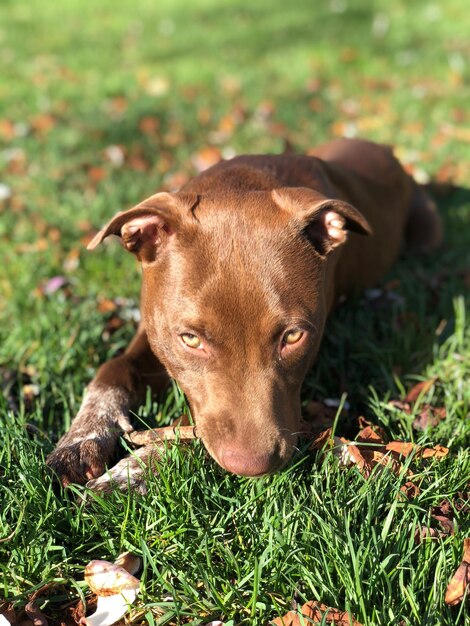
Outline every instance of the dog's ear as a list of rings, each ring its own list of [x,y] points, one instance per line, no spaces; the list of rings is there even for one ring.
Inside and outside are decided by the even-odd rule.
[[[200,199],[196,194],[188,193],[167,193],[163,192],[156,194],[129,210],[118,213],[101,229],[87,246],[88,250],[94,250],[108,235],[116,235],[120,237],[125,248],[136,255],[140,261],[149,263],[155,260],[159,248],[178,231],[188,212],[194,209]]]
[[[315,191],[307,188],[281,188],[273,190],[272,196],[277,205],[292,215],[294,221],[320,254],[324,256],[346,240],[348,231],[366,235],[373,234],[369,224],[362,214],[354,207],[346,202],[338,199],[329,199]]]

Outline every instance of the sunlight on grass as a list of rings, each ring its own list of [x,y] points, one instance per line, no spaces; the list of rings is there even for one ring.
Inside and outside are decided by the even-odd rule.
[[[21,608],[36,589],[53,582],[49,593],[39,596],[39,605],[49,616],[62,619],[65,605],[84,595],[83,568],[90,559],[113,559],[126,549],[143,556],[142,594],[136,604],[137,623],[200,625],[219,618],[230,624],[261,625],[291,609],[291,603],[315,599],[350,612],[363,626],[467,624],[468,609],[444,605],[445,587],[461,558],[463,538],[469,534],[468,496],[470,425],[470,342],[468,318],[470,192],[470,144],[468,37],[470,17],[462,2],[352,2],[333,0],[262,3],[154,0],[49,3],[43,0],[22,3],[6,0],[0,5],[0,251],[0,599]],[[338,419],[337,434],[354,437],[360,415],[384,427],[389,437],[451,448],[443,461],[408,462],[422,493],[408,501],[400,491],[405,477],[376,471],[366,480],[355,467],[345,470],[333,456],[302,451],[282,473],[254,481],[224,474],[196,441],[185,449],[170,446],[150,480],[146,497],[114,492],[106,498],[77,487],[54,493],[43,460],[76,413],[85,387],[100,363],[123,350],[135,329],[140,277],[138,265],[111,241],[93,255],[84,249],[92,234],[115,212],[131,206],[157,190],[177,187],[210,162],[242,152],[280,152],[287,141],[299,151],[338,135],[360,135],[397,146],[397,153],[417,177],[439,181],[438,203],[447,229],[443,248],[430,258],[403,257],[384,282],[386,288],[375,298],[365,295],[339,309],[329,321],[321,355],[304,385],[303,402],[346,396],[351,408]],[[185,400],[175,385],[159,406],[149,398],[138,417],[151,425],[167,424],[181,412]],[[441,528],[430,512],[446,499],[453,503],[455,535],[415,542],[422,527]],[[430,392],[408,411],[395,405],[417,381],[437,378]],[[418,432],[412,423],[425,404],[445,409],[446,418]],[[55,292],[48,281],[57,275],[64,280]]]

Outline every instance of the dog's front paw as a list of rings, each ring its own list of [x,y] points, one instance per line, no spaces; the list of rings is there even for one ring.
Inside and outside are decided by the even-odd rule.
[[[46,459],[47,465],[52,469],[63,486],[73,483],[83,484],[92,479],[99,477],[105,472],[106,466],[113,456],[116,442],[116,436],[108,436],[101,436],[69,441],[59,445]]]

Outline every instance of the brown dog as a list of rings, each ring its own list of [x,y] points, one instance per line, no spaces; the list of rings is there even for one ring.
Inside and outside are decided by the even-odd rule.
[[[405,173],[389,148],[360,140],[343,139],[319,146],[314,155],[242,156],[223,161],[190,181],[179,193],[158,193],[130,210],[117,214],[96,236],[89,246],[92,250],[110,234],[120,236],[125,247],[142,262],[141,326],[125,353],[101,366],[68,433],[63,437],[47,460],[64,484],[100,477],[113,453],[119,432],[133,430],[128,419],[129,410],[140,405],[148,385],[158,392],[167,384],[168,375],[176,380],[188,398],[198,433],[212,457],[224,468],[240,475],[257,476],[280,469],[290,458],[296,445],[301,417],[300,392],[303,379],[316,358],[328,312],[338,299],[375,284],[394,262],[405,242],[406,248],[425,252],[439,245],[441,234],[440,222],[434,206],[419,186]]]

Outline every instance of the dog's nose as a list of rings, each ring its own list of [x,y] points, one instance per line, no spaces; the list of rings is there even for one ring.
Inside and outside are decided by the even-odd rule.
[[[279,467],[279,458],[277,454],[252,454],[245,452],[241,452],[235,448],[223,448],[220,452],[217,460],[222,467],[232,473],[243,476],[254,477],[263,475],[273,471]]]

